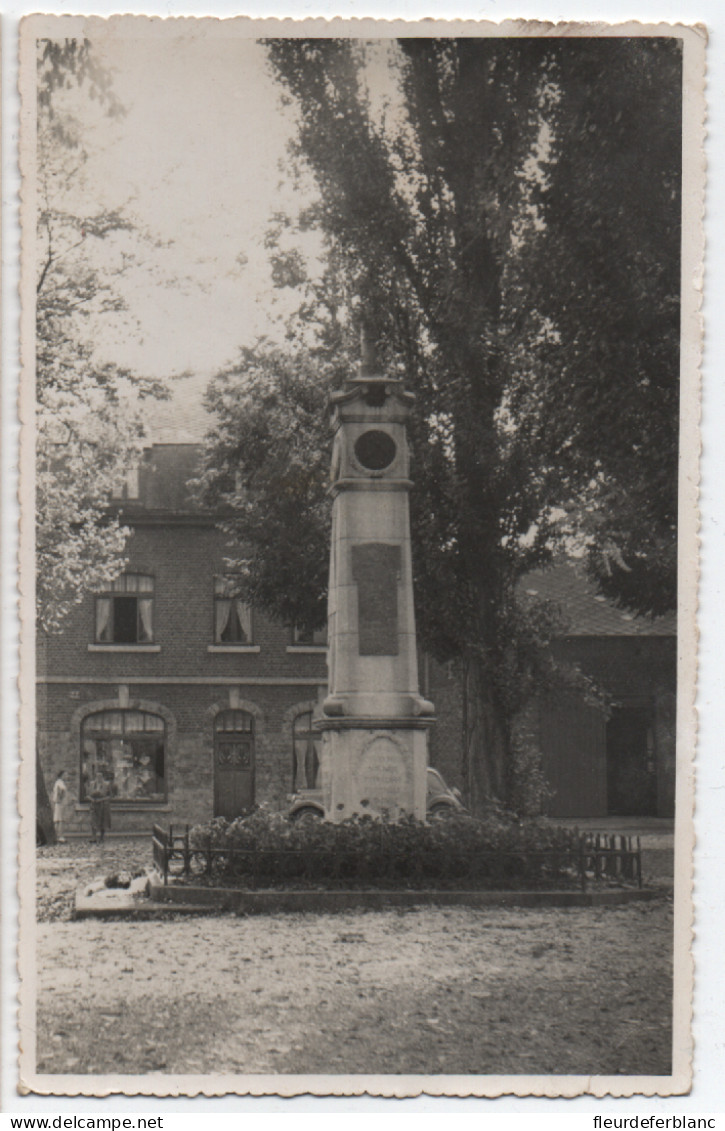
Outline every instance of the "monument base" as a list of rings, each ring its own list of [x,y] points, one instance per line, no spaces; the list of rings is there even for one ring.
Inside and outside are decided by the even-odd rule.
[[[327,720],[322,724],[321,779],[326,819],[337,822],[356,816],[370,815],[395,820],[406,815],[425,821],[426,813],[427,728],[418,720],[391,720],[389,725],[357,718],[352,719]]]

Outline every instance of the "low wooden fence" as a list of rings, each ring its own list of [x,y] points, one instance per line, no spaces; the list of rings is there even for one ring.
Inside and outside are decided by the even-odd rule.
[[[188,825],[181,834],[153,826],[153,857],[165,885],[171,877],[208,882],[215,878],[222,884],[253,889],[263,886],[309,886],[436,887],[479,890],[513,887],[579,887],[584,892],[591,883],[609,882],[642,885],[641,849],[639,837],[571,832],[567,842],[546,850],[530,849],[464,852],[449,851],[422,852],[413,858],[383,848],[372,857],[349,851],[295,849],[291,850],[246,849],[233,846],[226,848],[191,844]]]

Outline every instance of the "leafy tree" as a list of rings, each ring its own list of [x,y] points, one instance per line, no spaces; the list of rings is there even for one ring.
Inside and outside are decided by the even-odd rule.
[[[551,181],[546,197],[544,238],[530,243],[524,262],[528,300],[555,331],[527,360],[535,366],[534,382],[523,366],[510,400],[520,433],[549,468],[558,465],[559,493],[573,520],[571,525],[587,552],[587,565],[604,595],[638,614],[660,614],[676,607],[677,471],[679,425],[681,41],[670,39],[627,40],[586,40],[558,45],[554,58],[558,95],[553,125]]]
[[[123,551],[129,533],[108,511],[109,498],[138,456],[144,432],[138,397],[165,394],[159,383],[142,378],[101,357],[95,343],[105,322],[123,314],[125,305],[114,285],[128,255],[124,241],[136,237],[133,223],[121,210],[102,210],[90,215],[76,211],[89,154],[77,110],[79,97],[97,101],[101,114],[114,117],[122,113],[106,71],[99,66],[87,41],[43,41],[39,44],[37,162],[39,173],[39,203],[37,223],[36,346],[36,584],[38,624],[47,632],[59,629],[72,606],[90,589],[106,583],[124,567]],[[98,257],[99,248],[106,253],[104,262]]]
[[[389,48],[386,91],[370,79],[369,59],[387,48],[348,40],[278,40],[267,43],[272,65],[299,110],[295,158],[314,174],[320,197],[301,219],[324,232],[331,261],[326,281],[343,305],[317,318],[320,337],[300,349],[301,329],[286,358],[263,347],[246,353],[210,394],[223,428],[211,445],[205,482],[212,494],[236,468],[242,493],[225,497],[250,523],[236,526],[253,548],[247,594],[275,612],[318,617],[327,540],[321,490],[324,443],[313,413],[335,376],[334,357],[350,366],[352,332],[362,313],[375,324],[386,371],[400,373],[418,397],[410,428],[416,487],[411,499],[416,597],[420,635],[434,655],[460,663],[464,693],[464,771],[472,807],[515,795],[512,720],[532,688],[553,677],[545,648],[554,625],[550,608],[521,603],[516,588],[522,575],[550,560],[557,548],[576,539],[605,592],[639,611],[662,611],[673,599],[677,410],[679,151],[679,54],[676,40],[400,40]],[[314,464],[298,513],[285,505],[272,470],[282,467],[296,427]],[[290,480],[301,486],[311,462],[293,446]],[[307,522],[298,557],[296,520]],[[301,394],[310,408],[298,425]],[[281,549],[286,567],[275,587]],[[302,321],[315,317],[307,304]]]
[[[329,452],[324,431],[326,389],[314,357],[306,351],[291,352],[273,346],[242,350],[238,362],[212,381],[205,403],[219,421],[212,447],[207,451],[200,485],[206,504],[225,514],[224,526],[237,544],[243,546],[243,556],[230,562],[230,567],[239,577],[245,599],[287,624],[319,628],[325,621],[329,536],[329,508],[325,490],[329,477]]]
[[[222,525],[243,554],[229,559],[229,569],[236,574],[243,598],[285,623],[311,630],[324,626],[327,610],[326,595],[329,564],[330,502],[328,494],[331,441],[326,410],[329,392],[340,387],[358,362],[358,341],[344,314],[348,298],[338,263],[332,253],[319,279],[309,279],[306,262],[283,238],[291,225],[287,217],[276,217],[266,240],[276,286],[300,288],[300,307],[287,322],[284,346],[265,339],[241,350],[235,363],[214,378],[207,389],[206,406],[215,422],[207,440],[198,490],[205,505],[223,515]]]

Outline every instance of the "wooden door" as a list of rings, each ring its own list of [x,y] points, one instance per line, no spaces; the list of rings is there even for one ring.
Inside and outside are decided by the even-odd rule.
[[[242,815],[251,809],[254,803],[254,743],[253,720],[245,711],[224,711],[215,719],[214,752],[214,815],[232,819]]]

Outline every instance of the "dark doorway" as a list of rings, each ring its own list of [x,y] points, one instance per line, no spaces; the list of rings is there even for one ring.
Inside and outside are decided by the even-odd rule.
[[[548,816],[567,817],[607,816],[606,721],[601,711],[584,703],[573,695],[560,695],[543,701],[540,715],[541,727],[540,738],[547,782],[553,793],[546,806]]]
[[[657,782],[652,711],[648,706],[629,706],[614,710],[608,723],[606,733],[608,814],[612,816],[657,816]]]
[[[216,716],[214,728],[214,815],[233,819],[249,811],[254,803],[254,741],[253,718],[247,712],[239,710],[222,711]]]

